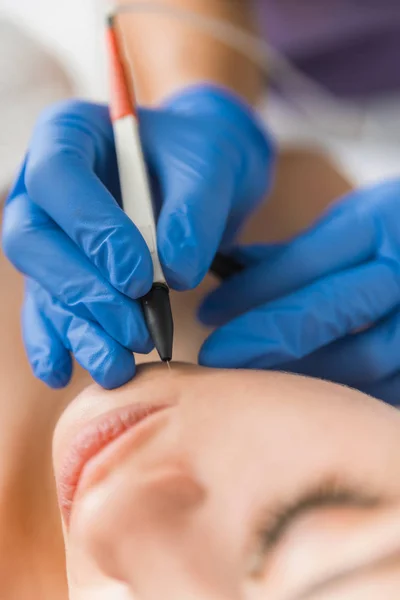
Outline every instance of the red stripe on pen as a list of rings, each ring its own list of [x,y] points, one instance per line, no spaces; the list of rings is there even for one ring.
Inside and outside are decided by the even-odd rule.
[[[132,116],[136,117],[135,101],[131,94],[127,80],[116,32],[111,23],[107,28],[107,48],[109,60],[110,82],[110,114],[113,122],[127,116]]]

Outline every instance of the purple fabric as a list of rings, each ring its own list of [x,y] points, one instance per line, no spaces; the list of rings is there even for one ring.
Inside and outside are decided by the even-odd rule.
[[[400,90],[400,0],[255,0],[258,8],[262,30],[269,42],[292,60],[303,70],[339,96],[363,96]]]

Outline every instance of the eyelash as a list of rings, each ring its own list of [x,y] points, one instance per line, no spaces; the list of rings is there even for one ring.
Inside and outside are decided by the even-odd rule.
[[[258,568],[251,568],[253,577],[259,575],[264,565],[265,559],[269,551],[278,545],[292,524],[300,517],[314,509],[319,509],[337,506],[352,506],[372,508],[381,502],[378,497],[340,482],[334,479],[330,479],[322,484],[313,487],[294,500],[275,511],[270,512],[264,522],[257,530],[257,544]]]

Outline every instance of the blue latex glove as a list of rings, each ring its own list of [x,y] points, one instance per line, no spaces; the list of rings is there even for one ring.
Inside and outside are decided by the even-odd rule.
[[[136,371],[132,352],[147,353],[152,347],[137,298],[149,292],[152,282],[152,263],[147,247],[136,228],[119,207],[120,193],[112,129],[107,107],[70,100],[47,110],[37,124],[23,168],[6,204],[3,229],[4,251],[15,266],[27,276],[23,315],[23,334],[30,362],[36,376],[54,388],[66,386],[72,375],[72,355],[105,388],[116,388],[131,379]],[[273,149],[250,108],[231,94],[213,86],[202,86],[186,90],[158,110],[141,110],[139,114],[142,140],[160,212],[158,228],[160,258],[171,287],[182,290],[196,286],[205,275],[220,244],[229,244],[246,217],[264,196],[270,183]]]
[[[322,378],[357,388],[389,402],[400,404],[400,180],[356,192],[333,207],[328,214],[306,233],[283,247],[257,247],[237,252],[247,266],[245,271],[222,285],[206,299],[200,310],[200,319],[209,325],[221,326],[205,343],[199,359],[202,364],[223,367],[276,368]]]

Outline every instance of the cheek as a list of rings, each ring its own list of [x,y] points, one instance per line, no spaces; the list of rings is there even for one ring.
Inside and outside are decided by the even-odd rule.
[[[370,573],[363,576],[354,581],[335,586],[335,589],[328,590],[318,595],[318,600],[397,600],[400,596],[400,568],[398,569],[388,569],[376,575]],[[313,598],[304,598],[304,600],[314,600],[315,594]],[[264,598],[259,599],[264,600]]]

